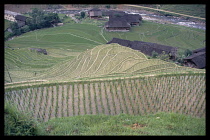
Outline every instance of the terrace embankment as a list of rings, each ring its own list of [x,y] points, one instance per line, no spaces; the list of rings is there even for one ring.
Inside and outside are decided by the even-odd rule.
[[[116,115],[122,113],[135,114],[133,115],[161,112],[174,112],[199,117],[205,117],[205,106],[206,102],[205,99],[206,95],[205,88],[205,73],[193,73],[191,74],[176,74],[132,78],[98,81],[82,81],[78,82],[61,84],[57,83],[54,85],[40,85],[36,87],[20,88],[16,90],[11,90],[7,89],[5,93],[5,99],[17,105],[19,110],[23,112],[30,112],[37,120],[46,121],[55,117],[63,117],[88,114],[97,114]]]

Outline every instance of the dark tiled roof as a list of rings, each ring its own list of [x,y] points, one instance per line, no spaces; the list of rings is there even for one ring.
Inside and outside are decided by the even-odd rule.
[[[109,21],[104,25],[107,27],[130,27],[132,22],[140,22],[142,18],[140,15],[134,14],[129,14],[119,15],[115,15],[111,14],[110,16],[109,14]]]
[[[199,53],[194,53],[194,54],[185,58],[184,60],[190,60],[196,64],[198,68],[205,68],[206,64],[206,52],[197,52]]]
[[[113,38],[112,40],[107,43],[108,44],[114,43],[118,43],[120,45],[128,47],[132,47],[131,46],[132,41],[121,39],[117,38]]]
[[[115,28],[120,27],[130,27],[130,24],[128,23],[127,22],[124,18],[120,17],[118,17],[110,16],[110,17],[109,21],[104,25],[107,27],[117,27]]]
[[[123,16],[122,17],[126,19],[126,21],[130,23],[135,22],[139,22],[143,19],[142,18],[140,15],[136,14],[126,14]]]
[[[16,21],[17,20],[24,21],[25,22],[27,18],[27,17],[20,15],[19,15],[15,16]]]
[[[202,47],[204,48],[200,48],[192,51],[193,53],[204,52],[206,51],[206,47]]]
[[[116,43],[117,43],[123,46],[129,47],[133,49],[138,50],[147,55],[151,56],[153,51],[158,52],[156,53],[161,54],[163,51],[168,54],[169,53],[171,53],[172,56],[175,56],[177,51],[177,48],[175,47],[168,46],[154,43],[139,41],[131,41],[117,38],[113,38],[112,40],[107,43],[107,44]]]

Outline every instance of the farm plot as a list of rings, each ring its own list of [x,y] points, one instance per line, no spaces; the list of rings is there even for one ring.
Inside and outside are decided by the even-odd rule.
[[[146,114],[160,112],[174,112],[199,117],[205,117],[205,74],[199,74],[181,74],[146,77],[142,78],[122,79],[105,81],[85,82],[80,83],[76,82],[72,84],[44,86],[45,85],[38,87],[9,91],[5,93],[5,100],[8,100],[12,103],[17,105],[19,110],[23,112],[28,112],[40,121],[47,121],[52,118],[57,117],[63,117],[88,114],[97,114],[116,115],[121,113],[134,114],[134,115],[141,114]]]
[[[131,41],[136,40],[157,43],[177,47],[181,49],[189,49],[191,50],[203,47],[205,39],[205,31],[191,28],[167,24],[158,24],[146,21],[143,21],[142,25],[140,26],[133,27],[130,32],[125,33],[109,32],[103,31],[103,29],[94,24],[88,24],[84,23],[78,24],[66,24],[60,27],[50,28],[28,32],[9,41],[4,42],[6,46],[9,46],[15,50],[5,48],[5,63],[8,67],[11,74],[12,82],[31,80],[39,80],[43,79],[56,80],[89,77],[98,77],[110,75],[117,73],[120,75],[127,74],[126,70],[130,67],[136,67],[139,57],[134,55],[143,55],[126,49],[124,52],[121,47],[116,48],[104,49],[96,47],[96,46],[103,44],[115,37],[131,40]],[[86,52],[88,48],[88,52],[81,58],[79,65],[74,65],[70,65],[71,61],[82,52]],[[31,52],[28,49],[31,48],[39,48],[46,49],[49,55],[42,55]],[[5,74],[5,83],[11,82],[7,71]],[[71,66],[72,68],[78,68],[72,73],[67,69]],[[165,72],[165,69],[159,69],[158,72]],[[97,49],[90,51],[95,46]],[[136,71],[135,73],[144,74],[140,72]],[[69,61],[66,65],[62,63]],[[173,70],[174,67],[170,68]]]
[[[166,73],[169,72],[198,71],[204,71],[204,70],[189,68],[179,66],[173,63],[160,60],[156,59],[147,59],[143,53],[133,50],[127,47],[122,46],[113,43],[113,44],[100,45],[90,50],[87,50],[81,53],[76,57],[72,59],[63,61],[47,69],[41,73],[36,75],[36,77],[30,77],[37,80],[43,79],[50,80],[64,80],[68,81],[70,79],[96,78],[100,77],[115,76],[120,76],[132,74],[147,75],[154,73],[154,74],[162,72]]]

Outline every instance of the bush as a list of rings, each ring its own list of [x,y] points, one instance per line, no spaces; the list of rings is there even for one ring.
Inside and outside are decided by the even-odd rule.
[[[158,57],[158,53],[154,51],[152,53],[152,58],[157,58]]]
[[[191,55],[192,55],[192,51],[188,49],[187,48],[184,52],[184,55],[187,57]]]
[[[18,112],[17,108],[13,105],[7,101],[6,100],[4,107],[4,135],[13,135],[11,136],[18,135],[22,135],[33,136],[38,135],[38,128],[35,122],[28,116],[22,113]]]
[[[26,25],[22,27],[21,30],[22,33],[25,33],[30,31],[30,29],[28,25]]]
[[[81,18],[83,18],[85,17],[85,12],[81,12],[81,16],[80,14]]]

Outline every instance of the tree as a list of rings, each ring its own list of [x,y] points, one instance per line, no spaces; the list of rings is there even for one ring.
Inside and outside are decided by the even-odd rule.
[[[30,31],[30,29],[28,25],[26,25],[22,27],[21,30],[22,33],[25,33]]]
[[[20,30],[17,22],[12,23],[10,25],[11,30],[12,28],[12,36],[16,35],[20,35],[21,33],[21,31]]]
[[[108,5],[104,6],[108,9],[110,9],[110,5]]]
[[[157,58],[158,57],[158,53],[156,51],[152,51],[152,58]]]
[[[188,49],[187,48],[184,52],[184,55],[187,57],[191,55],[192,55],[192,51]]]
[[[80,15],[82,19],[83,18],[85,17],[85,12],[81,12],[80,14],[82,15]]]

